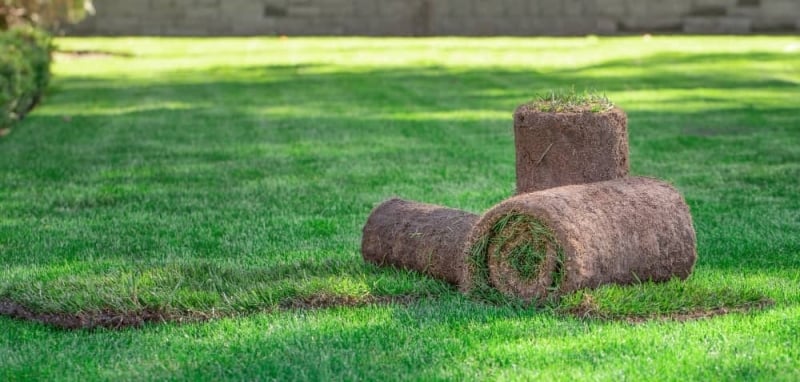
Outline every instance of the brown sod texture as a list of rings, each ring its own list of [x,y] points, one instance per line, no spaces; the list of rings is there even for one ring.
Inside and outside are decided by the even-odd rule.
[[[627,118],[624,112],[618,108],[596,113],[590,111],[558,113],[537,111],[532,105],[520,105],[514,113],[514,123],[516,155],[517,194],[530,192],[567,185],[597,182],[625,177],[629,171],[628,153]]]
[[[590,184],[566,186],[516,196],[500,203],[487,212],[473,228],[465,247],[467,262],[460,285],[463,291],[470,292],[492,287],[507,295],[533,301],[611,283],[628,284],[644,281],[666,281],[674,277],[685,279],[691,274],[696,258],[696,239],[689,209],[680,193],[667,183],[652,178],[632,177]]]
[[[584,319],[591,319],[604,321],[619,320],[625,321],[632,324],[637,324],[655,320],[660,321],[670,321],[683,322],[704,319],[732,313],[747,313],[751,311],[766,309],[775,305],[775,301],[765,297],[757,301],[748,302],[736,307],[720,307],[708,309],[696,309],[688,311],[665,313],[656,313],[644,315],[610,315],[601,313],[591,297],[585,296],[583,300],[579,306],[561,312],[572,316]]]
[[[381,204],[372,211],[363,230],[362,254],[365,261],[381,266],[391,266],[418,271],[454,284],[458,284],[463,273],[464,257],[464,247],[467,235],[478,220],[478,216],[464,211],[433,205],[396,199],[391,199]]]
[[[221,312],[208,313],[196,311],[188,312],[169,312],[154,310],[149,310],[122,312],[113,310],[87,311],[79,313],[45,313],[37,312],[18,303],[8,300],[0,300],[0,315],[22,320],[34,321],[61,329],[74,330],[103,328],[108,329],[123,329],[131,327],[140,327],[146,324],[171,322],[184,323],[202,322],[235,315]],[[323,309],[335,307],[352,307],[387,304],[406,305],[413,303],[418,297],[409,295],[389,296],[370,296],[366,298],[360,298],[349,296],[335,296],[322,294],[309,296],[301,299],[288,300],[273,308],[264,310],[264,312],[279,310],[306,310]]]

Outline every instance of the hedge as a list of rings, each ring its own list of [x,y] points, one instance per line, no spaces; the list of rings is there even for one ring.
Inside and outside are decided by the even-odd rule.
[[[49,81],[51,54],[53,47],[50,36],[46,32],[30,27],[17,27],[0,33],[0,130],[8,128],[17,120],[22,119],[38,102]]]

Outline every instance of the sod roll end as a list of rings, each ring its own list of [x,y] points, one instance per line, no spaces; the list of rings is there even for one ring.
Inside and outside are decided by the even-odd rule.
[[[689,209],[679,192],[667,183],[653,179],[637,177],[580,185],[565,186],[516,196],[497,205],[481,217],[468,236],[464,255],[467,262],[460,283],[461,290],[468,292],[487,287],[497,289],[505,294],[532,301],[611,283],[626,284],[648,281],[666,281],[675,277],[685,279],[691,274],[696,258],[696,240]]]
[[[543,112],[528,104],[517,107],[514,116],[514,124],[516,155],[517,194],[530,192],[567,185],[589,183],[625,177],[629,173],[628,151],[627,120],[626,114],[618,107],[599,112]]]

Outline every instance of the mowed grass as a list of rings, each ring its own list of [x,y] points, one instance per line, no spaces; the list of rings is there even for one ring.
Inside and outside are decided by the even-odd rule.
[[[445,379],[734,379],[795,380],[800,378],[800,116],[800,37],[658,37],[650,38],[504,39],[58,39],[62,49],[116,51],[124,56],[57,60],[54,81],[44,103],[0,142],[0,297],[42,313],[134,312],[148,309],[223,317],[208,323],[148,325],[140,329],[69,332],[0,317],[0,379]],[[698,238],[698,265],[689,281],[587,290],[545,307],[520,307],[512,301],[471,299],[440,282],[413,273],[364,265],[359,254],[361,228],[373,205],[392,195],[479,212],[514,193],[514,159],[511,111],[518,105],[556,88],[596,89],[628,113],[632,172],[673,181],[691,206]],[[775,303],[771,308],[687,322],[652,319],[635,325],[627,319],[749,306],[767,298]],[[320,298],[360,300],[389,296],[411,296],[412,303],[306,310],[281,308]],[[580,319],[564,313],[588,302],[601,319]]]

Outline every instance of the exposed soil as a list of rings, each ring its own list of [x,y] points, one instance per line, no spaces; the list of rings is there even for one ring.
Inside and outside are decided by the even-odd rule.
[[[315,295],[307,298],[289,300],[279,305],[281,310],[289,310],[322,309],[336,307],[358,307],[370,305],[381,305],[394,304],[406,306],[420,299],[415,296],[406,295],[394,296],[370,296],[361,298],[350,296]]]
[[[92,330],[100,328],[118,330],[129,328],[138,328],[149,323],[190,323],[203,322],[226,317],[222,314],[210,314],[199,312],[188,312],[173,314],[149,310],[134,312],[118,312],[107,310],[79,313],[37,313],[15,302],[8,300],[0,300],[0,315],[22,320],[27,320],[66,330]],[[774,301],[765,298],[758,301],[735,307],[722,307],[710,309],[698,309],[687,312],[681,312],[645,315],[616,315],[604,313],[589,299],[584,301],[577,307],[561,312],[565,315],[582,319],[606,321],[623,321],[633,324],[638,324],[653,321],[666,321],[683,322],[710,318],[731,313],[743,313],[766,309],[774,305]],[[338,307],[356,307],[393,304],[407,306],[417,301],[420,297],[407,295],[393,296],[370,296],[363,298],[347,296],[317,295],[301,299],[291,300],[280,304],[276,310],[281,311],[324,309]]]
[[[56,59],[68,60],[85,59],[97,59],[117,57],[132,57],[133,55],[129,53],[92,50],[60,50],[53,53]]]
[[[17,319],[33,321],[63,329],[75,330],[80,329],[93,329],[97,328],[118,329],[130,327],[139,327],[147,323],[180,322],[195,322],[209,319],[206,315],[196,314],[173,315],[153,310],[148,310],[132,312],[119,312],[111,310],[106,310],[75,313],[38,313],[18,303],[8,300],[2,300],[0,304],[0,315],[11,317]]]
[[[121,312],[108,309],[97,311],[90,311],[78,313],[39,313],[11,300],[0,300],[0,315],[22,320],[29,320],[65,330],[89,330],[101,328],[117,330],[128,328],[137,328],[149,323],[188,323],[201,322],[226,317],[224,313],[189,312],[171,313],[147,309],[140,311]],[[385,305],[389,304],[408,305],[418,300],[417,296],[404,295],[396,296],[369,296],[361,298],[347,296],[315,295],[309,297],[287,301],[279,305],[275,310],[279,311],[323,309],[337,307],[355,307],[373,305]]]
[[[733,307],[722,307],[707,309],[697,309],[686,312],[679,312],[643,315],[620,315],[604,313],[594,303],[591,299],[586,299],[578,306],[567,311],[566,314],[583,319],[595,319],[605,321],[624,321],[633,324],[638,324],[651,321],[668,321],[683,322],[710,318],[731,313],[746,313],[752,311],[765,309],[774,305],[774,301],[767,298],[761,300]]]

